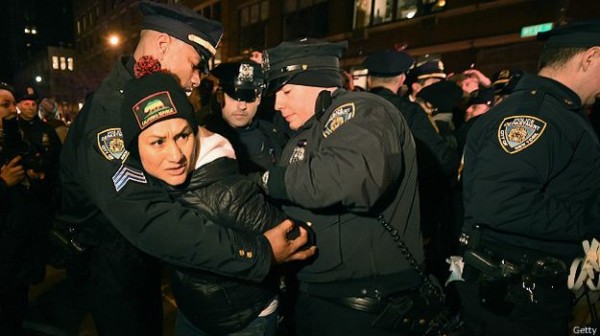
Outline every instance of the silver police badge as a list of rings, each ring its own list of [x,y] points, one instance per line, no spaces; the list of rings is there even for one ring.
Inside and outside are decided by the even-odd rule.
[[[254,68],[249,64],[241,64],[239,69],[238,76],[238,81],[242,82],[253,81],[254,75]]]
[[[265,50],[262,55],[261,66],[263,74],[267,75],[265,74],[270,71],[270,62],[268,52]]]
[[[514,154],[523,150],[535,143],[542,135],[548,123],[536,117],[523,115],[524,116],[512,116],[504,119],[498,129],[498,137],[500,144],[504,151],[510,154]]]
[[[122,132],[120,128],[110,128],[97,133],[97,141],[98,147],[102,155],[109,161],[118,160],[124,161],[127,157],[129,153],[124,146],[123,136]]]
[[[336,108],[331,114],[324,127],[323,133],[323,137],[327,138],[330,135],[338,128],[343,124],[355,116],[355,107],[354,103],[347,103]]]
[[[289,161],[290,164],[299,162],[304,161],[305,157],[306,148],[307,142],[306,140],[302,140],[298,141],[296,146],[294,149]]]

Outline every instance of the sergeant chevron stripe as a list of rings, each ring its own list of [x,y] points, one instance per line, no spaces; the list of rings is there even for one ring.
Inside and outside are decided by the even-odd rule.
[[[116,191],[119,192],[130,180],[136,182],[144,184],[148,183],[143,172],[139,170],[129,167],[130,166],[121,165],[121,166],[112,178]]]

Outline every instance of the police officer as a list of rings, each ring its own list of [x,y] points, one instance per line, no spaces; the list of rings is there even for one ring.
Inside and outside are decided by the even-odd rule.
[[[444,208],[443,199],[448,196],[449,181],[456,175],[458,164],[458,157],[455,150],[438,133],[433,123],[420,105],[402,97],[398,93],[406,78],[405,72],[414,64],[414,60],[411,56],[404,52],[388,49],[371,54],[364,60],[363,64],[368,70],[368,79],[369,91],[383,97],[396,106],[406,120],[416,142],[421,213],[421,226],[423,231],[429,268],[439,277],[445,276],[447,267],[444,260],[446,255],[440,251],[441,222],[444,212],[439,210]],[[432,237],[437,243],[432,242]],[[438,247],[433,249],[433,245]],[[437,269],[434,265],[438,265]]]
[[[241,174],[247,174],[257,172],[262,172],[275,165],[281,154],[281,150],[287,139],[274,126],[271,122],[258,118],[259,108],[265,84],[260,64],[250,61],[245,62],[220,63],[211,73],[219,79],[218,89],[216,95],[220,109],[211,113],[206,125],[207,129],[225,136],[232,144],[236,153],[236,158],[239,164]]]
[[[41,198],[45,198],[47,200],[44,211],[53,213],[58,206],[58,172],[59,158],[62,144],[57,134],[50,125],[38,117],[38,97],[34,90],[29,87],[25,91],[18,99],[17,107],[19,111],[18,118],[19,133],[22,138],[22,145],[19,150],[29,153],[24,155],[22,163],[26,165],[26,169],[32,169],[37,173],[43,175],[43,179],[40,179],[32,185]]]
[[[268,170],[262,177],[263,187],[271,197],[291,203],[283,208],[291,217],[312,223],[319,249],[318,257],[302,266],[298,274],[300,292],[296,306],[297,335],[387,335],[391,333],[372,327],[380,299],[384,296],[417,287],[422,280],[403,256],[382,222],[397,229],[418,263],[424,261],[419,228],[419,210],[417,192],[417,170],[415,145],[407,125],[394,106],[384,99],[370,93],[343,90],[339,69],[339,59],[346,48],[346,42],[328,43],[308,38],[295,41],[285,42],[265,52],[263,66],[267,74],[268,92],[275,92],[275,106],[296,133],[284,149],[279,165]]]
[[[125,83],[134,76],[136,61],[146,57],[160,60],[161,68],[174,74],[187,92],[200,83],[199,71],[206,67],[208,59],[214,55],[222,34],[222,24],[202,17],[188,7],[150,2],[140,2],[140,8],[144,16],[139,42],[132,56],[120,59],[109,76],[91,96],[73,124],[66,141],[61,159],[61,180],[63,187],[62,219],[79,231],[77,239],[91,247],[91,260],[92,312],[98,332],[103,335],[162,335],[162,323],[159,266],[155,256],[171,264],[204,269],[217,273],[260,282],[269,272],[272,264],[295,258],[301,258],[314,254],[314,249],[293,253],[307,241],[306,231],[301,230],[299,239],[289,241],[286,235],[293,225],[288,220],[258,238],[210,224],[201,214],[186,209],[172,200],[163,188],[148,181],[141,170],[141,165],[124,148],[120,123],[120,109]]]
[[[413,102],[416,101],[417,95],[423,88],[432,84],[445,80],[447,76],[445,72],[444,63],[440,60],[436,60],[428,59],[418,63],[407,73],[407,81],[409,100]]]
[[[467,107],[465,117],[465,123],[454,132],[458,144],[457,151],[460,156],[462,156],[468,133],[475,122],[481,116],[489,111],[495,104],[495,96],[493,88],[482,88],[471,92],[471,93],[466,105]]]
[[[496,104],[502,101],[507,96],[512,93],[517,84],[522,77],[524,73],[522,70],[514,69],[502,69],[492,75],[491,79],[492,87],[494,91]]]
[[[459,282],[464,321],[470,333],[476,335],[567,335],[573,297],[567,287],[565,265],[582,254],[581,241],[599,236],[600,145],[582,107],[593,103],[600,94],[600,21],[569,24],[538,36],[545,43],[540,59],[540,69],[537,75],[524,74],[511,95],[478,119],[469,132],[465,151],[464,190],[465,218],[463,242],[468,242],[465,258],[465,282]],[[503,267],[499,274],[498,265]]]
[[[21,326],[27,312],[28,300],[28,292],[31,285],[42,281],[45,274],[45,263],[48,252],[45,245],[49,224],[49,208],[46,194],[42,192],[45,181],[43,172],[31,166],[29,160],[36,154],[41,154],[35,145],[30,143],[29,139],[39,139],[39,137],[24,138],[24,134],[18,123],[14,89],[6,83],[0,83],[0,253],[0,330],[6,335],[22,335],[23,331]]]

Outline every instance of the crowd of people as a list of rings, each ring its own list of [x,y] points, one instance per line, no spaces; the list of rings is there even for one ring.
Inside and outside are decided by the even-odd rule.
[[[450,75],[439,59],[416,60],[404,51],[389,49],[368,54],[362,65],[368,70],[367,88],[354,87],[339,64],[348,44],[309,38],[291,40],[252,55],[251,59],[208,67],[223,35],[223,26],[181,5],[140,2],[144,19],[134,54],[122,57],[69,125],[56,118],[56,102],[38,97],[30,89],[19,95],[10,84],[0,83],[0,331],[21,335],[29,287],[43,280],[49,253],[51,230],[77,251],[65,255],[67,268],[82,267],[75,259],[85,254],[91,313],[99,335],[163,335],[161,280],[166,270],[179,311],[174,331],[176,335],[568,335],[576,295],[567,287],[570,262],[583,254],[580,242],[600,236],[600,148],[593,110],[600,93],[600,22],[573,23],[539,35],[544,44],[538,75],[507,68],[489,76],[474,68]]]

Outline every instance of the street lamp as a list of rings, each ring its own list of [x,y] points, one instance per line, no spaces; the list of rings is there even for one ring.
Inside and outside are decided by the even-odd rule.
[[[120,43],[120,39],[118,35],[114,34],[110,36],[109,35],[108,41],[111,46],[115,47],[119,45]]]
[[[38,83],[41,83],[42,81],[42,77],[38,75],[38,76],[35,77],[35,81]]]

